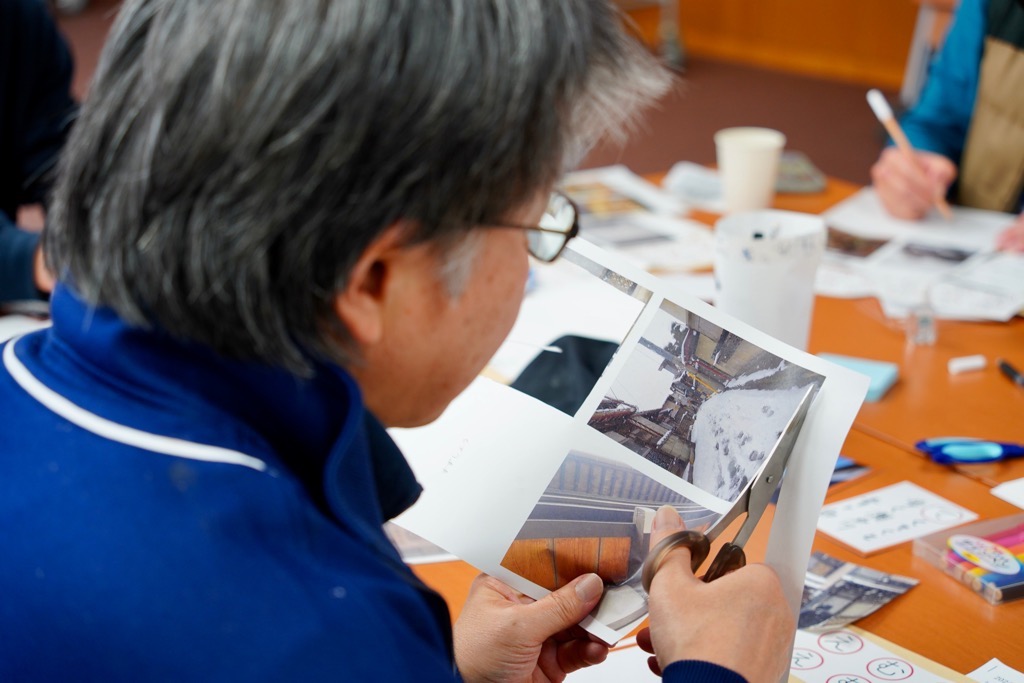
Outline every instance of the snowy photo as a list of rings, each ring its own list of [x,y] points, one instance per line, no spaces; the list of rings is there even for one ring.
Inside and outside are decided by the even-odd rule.
[[[588,421],[589,426],[674,475],[723,500],[735,500],[764,461],[797,408],[808,386],[820,387],[824,377],[782,359],[691,312],[665,300]]]
[[[655,511],[664,504],[672,505],[679,511],[689,529],[705,529],[718,518],[719,514],[706,509],[625,464],[574,450],[569,452],[502,559],[501,566],[549,590],[553,590],[586,573],[597,572],[608,586],[604,597],[592,617],[610,628],[617,629],[644,615],[647,611],[646,598],[641,585],[641,570],[649,548],[650,531]]]
[[[821,552],[814,552],[809,560],[798,623],[799,628],[807,630],[824,631],[841,628],[871,613],[907,591],[918,583],[917,579],[883,572],[867,567],[845,562]]]

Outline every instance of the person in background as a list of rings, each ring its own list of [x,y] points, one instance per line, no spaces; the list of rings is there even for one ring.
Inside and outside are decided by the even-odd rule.
[[[621,130],[635,111],[668,88],[668,74],[622,30],[622,17],[610,0],[128,0],[121,9],[60,168],[44,250],[59,282],[51,299],[53,326],[15,339],[0,347],[0,512],[4,530],[0,537],[0,681],[246,681],[561,681],[568,672],[603,661],[609,649],[577,628],[602,595],[601,578],[587,574],[536,602],[489,577],[478,578],[453,632],[446,604],[404,565],[381,525],[415,502],[421,488],[385,428],[429,423],[474,379],[513,325],[523,294],[531,254],[551,260],[572,236],[577,219],[553,190],[598,135]],[[694,579],[685,549],[670,554],[651,585],[651,629],[644,637],[667,681],[776,682],[786,670],[796,624],[772,569],[754,564],[709,585]],[[677,513],[662,509],[654,540],[682,527]]]
[[[70,52],[47,9],[46,3],[36,0],[0,0],[0,303],[42,297],[52,289],[52,279],[44,267],[38,233],[20,229],[16,224],[18,207],[44,203],[52,181],[52,171],[76,113],[76,105],[70,93],[73,66]]]
[[[1020,0],[961,0],[941,50],[930,69],[918,103],[902,117],[901,124],[917,154],[910,160],[894,147],[885,148],[871,170],[872,181],[885,208],[897,218],[916,220],[928,213],[937,197],[946,195],[951,188],[956,202],[964,206],[1009,212],[1021,212],[1024,193],[1024,3]],[[1024,221],[1019,218],[998,240],[999,247],[1024,252]]]

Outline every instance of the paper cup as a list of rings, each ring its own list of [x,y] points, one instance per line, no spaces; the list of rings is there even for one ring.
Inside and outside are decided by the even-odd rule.
[[[786,141],[785,135],[773,129],[750,127],[738,127],[720,130],[714,136],[719,174],[721,182],[724,205],[727,213],[768,208],[773,201],[780,157]]]
[[[716,223],[714,269],[717,307],[764,332],[800,349],[806,349],[813,307],[815,274],[823,254],[826,241],[825,221],[819,216],[789,211],[764,210],[738,213],[724,217]]]

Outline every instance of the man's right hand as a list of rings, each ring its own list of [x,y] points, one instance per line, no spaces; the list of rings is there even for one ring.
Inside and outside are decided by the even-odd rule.
[[[882,152],[878,160],[871,168],[871,176],[874,187],[883,205],[889,213],[898,218],[910,220],[918,220],[927,214],[939,198],[944,197],[957,175],[957,167],[949,158],[932,152],[915,151],[910,158],[896,147],[887,147]]]
[[[729,668],[753,683],[777,683],[789,669],[791,648],[796,628],[795,619],[784,597],[778,577],[770,567],[762,564],[749,565],[710,583],[701,582],[691,571],[689,549],[679,547],[665,558],[654,577],[649,595],[650,627],[638,635],[638,641],[644,649],[656,655],[658,668],[663,669],[673,662],[688,659],[708,661]],[[683,522],[671,506],[663,506],[657,513],[651,535],[652,547],[668,535],[683,528]]]

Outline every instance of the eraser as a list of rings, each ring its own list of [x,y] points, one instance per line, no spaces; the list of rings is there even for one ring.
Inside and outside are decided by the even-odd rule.
[[[956,374],[983,369],[988,364],[985,355],[978,354],[974,355],[951,358],[948,362],[948,370],[949,374]]]
[[[898,378],[899,370],[895,363],[826,353],[818,353],[817,356],[826,360],[848,368],[866,375],[871,379],[865,402],[875,402],[882,398]]]

